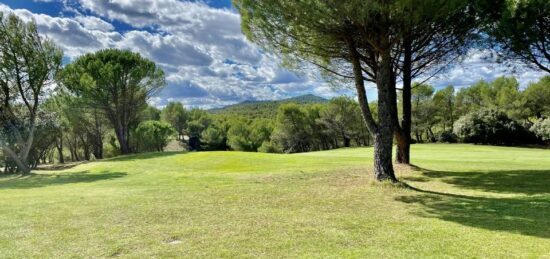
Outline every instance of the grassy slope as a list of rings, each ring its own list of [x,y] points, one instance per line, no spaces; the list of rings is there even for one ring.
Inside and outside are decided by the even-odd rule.
[[[187,256],[200,257],[310,257],[314,256],[377,257],[531,257],[550,256],[550,150],[457,145],[414,145],[413,159],[420,169],[413,171],[403,168],[399,172],[401,179],[423,192],[375,184],[369,179],[372,149],[351,149],[291,155],[278,155],[230,152],[151,154],[83,165],[63,172],[46,172],[26,178],[0,178],[0,257],[101,257],[114,256],[147,257]]]

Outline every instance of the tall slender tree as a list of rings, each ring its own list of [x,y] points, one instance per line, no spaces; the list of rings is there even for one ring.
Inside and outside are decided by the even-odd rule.
[[[36,26],[33,22],[25,23],[13,14],[7,16],[0,12],[0,126],[2,131],[0,135],[0,147],[17,165],[18,171],[24,174],[30,173],[29,162],[29,155],[33,146],[36,128],[40,109],[47,87],[52,84],[55,76],[61,64],[62,51],[50,41],[40,36],[37,31]]]

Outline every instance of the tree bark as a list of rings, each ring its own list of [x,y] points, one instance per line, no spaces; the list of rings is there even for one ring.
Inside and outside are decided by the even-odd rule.
[[[378,91],[378,131],[375,135],[374,155],[375,165],[375,175],[378,181],[388,181],[397,182],[393,168],[392,157],[394,126],[394,120],[395,118],[393,112],[395,105],[395,99],[391,99],[395,94],[395,86],[392,67],[392,62],[389,49],[381,54],[377,72],[376,83]]]
[[[363,118],[368,129],[373,134],[374,142],[374,162],[375,176],[377,180],[382,181],[388,180],[393,182],[397,181],[393,170],[392,159],[393,123],[394,118],[392,112],[392,102],[392,95],[391,91],[394,91],[393,95],[395,95],[395,88],[390,54],[389,49],[381,55],[376,78],[376,83],[378,90],[378,123],[373,119],[368,102],[364,82],[364,78],[361,65],[360,56],[356,48],[354,41],[350,38],[348,41],[348,45],[350,52],[350,60],[352,64],[357,94]]]
[[[410,164],[411,129],[412,113],[412,60],[411,62],[412,57],[411,44],[409,40],[404,40],[404,55],[403,72],[402,107],[402,117],[400,130],[396,130],[396,138],[397,142],[396,155],[396,162],[403,164]]]

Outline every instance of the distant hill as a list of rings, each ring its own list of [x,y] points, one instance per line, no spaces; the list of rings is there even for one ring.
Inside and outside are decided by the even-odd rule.
[[[242,102],[237,104],[227,106],[220,108],[215,108],[208,111],[214,114],[228,114],[235,115],[252,118],[275,118],[278,107],[282,104],[289,103],[308,104],[325,103],[329,101],[324,98],[310,94],[291,98],[279,100],[257,101],[253,101],[251,100]]]

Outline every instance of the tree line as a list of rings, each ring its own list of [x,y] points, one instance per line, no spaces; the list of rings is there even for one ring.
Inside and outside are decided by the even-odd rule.
[[[376,179],[396,181],[392,163],[393,143],[397,144],[397,162],[410,163],[410,143],[436,140],[444,135],[450,139],[492,143],[492,138],[475,138],[476,132],[491,132],[487,125],[499,126],[498,137],[507,132],[523,131],[526,141],[532,131],[543,139],[547,122],[543,111],[534,115],[508,108],[525,99],[529,91],[510,90],[509,83],[481,83],[470,90],[462,90],[455,94],[445,89],[436,92],[425,84],[414,84],[415,79],[433,76],[475,48],[491,48],[506,62],[513,64],[518,60],[544,71],[549,71],[548,35],[550,4],[546,0],[496,1],[452,0],[337,1],[235,0],[234,4],[241,15],[243,30],[249,39],[269,50],[283,55],[287,64],[295,68],[305,61],[316,65],[329,82],[340,85],[351,84],[356,88],[357,102],[346,99],[335,99],[325,106],[282,105],[273,121],[215,117],[202,110],[193,109],[188,112],[177,104],[170,104],[160,112],[146,102],[165,85],[164,72],[154,63],[131,51],[109,49],[87,54],[65,66],[61,66],[62,52],[50,41],[37,34],[35,23],[24,23],[15,16],[2,14],[0,28],[1,64],[0,87],[1,144],[5,172],[29,173],[31,168],[53,156],[48,144],[54,143],[61,162],[67,153],[72,161],[145,151],[161,150],[172,134],[186,142],[190,149],[227,149],[278,152],[300,152],[355,145],[374,145],[374,166]],[[366,94],[366,82],[376,84],[377,100],[370,104]],[[441,105],[449,111],[435,117],[430,110]],[[183,110],[185,119],[169,114],[168,110]],[[471,111],[476,104],[484,110]],[[512,101],[513,94],[523,97]]]

